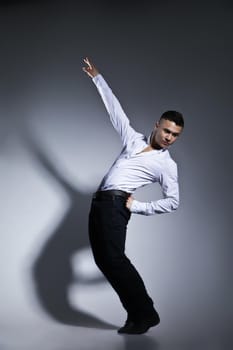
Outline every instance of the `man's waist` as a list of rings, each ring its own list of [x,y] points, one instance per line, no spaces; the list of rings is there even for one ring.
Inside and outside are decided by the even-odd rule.
[[[98,191],[93,194],[93,199],[101,199],[115,197],[122,197],[126,199],[132,194],[121,190],[115,190],[113,189],[111,190]]]

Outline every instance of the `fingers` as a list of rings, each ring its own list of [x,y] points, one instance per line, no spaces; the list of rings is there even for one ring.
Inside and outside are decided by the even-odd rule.
[[[81,68],[83,69],[83,71],[89,75],[89,76],[93,78],[94,77],[99,73],[95,66],[91,63],[88,57],[86,57],[82,60],[85,62],[86,66]]]
[[[89,73],[86,67],[82,67],[83,71],[88,74]]]
[[[130,195],[126,201],[126,206],[129,210],[131,207],[132,203],[134,199],[134,198],[131,194],[131,197]]]
[[[90,69],[91,71],[93,67],[92,66],[88,58],[89,57],[84,58],[83,60],[87,65],[87,67],[84,67],[82,68],[84,72],[86,72],[90,77]]]
[[[82,69],[88,76],[92,78],[93,77],[89,70],[91,69],[88,67],[82,67]]]
[[[85,59],[84,57],[84,62],[89,66],[87,67],[92,68],[92,66],[87,56]]]

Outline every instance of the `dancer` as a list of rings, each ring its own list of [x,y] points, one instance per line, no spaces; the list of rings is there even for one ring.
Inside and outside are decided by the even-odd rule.
[[[118,333],[135,334],[141,334],[147,332],[150,327],[155,326],[160,323],[160,318],[154,307],[152,299],[148,294],[143,281],[140,275],[125,254],[125,245],[127,225],[132,213],[146,215],[168,213],[176,210],[179,204],[179,194],[177,166],[167,150],[179,138],[184,126],[184,122],[182,114],[176,111],[165,111],[156,123],[148,139],[142,134],[133,129],[119,102],[102,76],[92,62],[86,57],[84,61],[86,65],[82,69],[92,79],[98,90],[107,110],[114,128],[120,135],[123,146],[121,152],[101,182],[97,191],[93,196],[89,218],[89,237],[95,261],[120,298],[121,302],[127,313],[127,319],[123,327],[119,328]],[[163,198],[149,202],[141,202],[135,199],[132,195],[137,188],[156,182],[160,184],[163,194]]]

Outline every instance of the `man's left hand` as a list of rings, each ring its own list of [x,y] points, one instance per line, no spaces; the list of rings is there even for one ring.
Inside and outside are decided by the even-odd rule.
[[[132,196],[128,197],[128,198],[126,202],[126,207],[130,210],[132,203],[134,199],[134,198],[135,197]]]

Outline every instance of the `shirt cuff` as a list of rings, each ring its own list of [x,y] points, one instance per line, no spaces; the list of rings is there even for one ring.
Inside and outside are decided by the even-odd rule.
[[[94,77],[93,76],[92,81],[96,84],[101,76],[101,74],[99,73]]]
[[[143,214],[146,215],[146,203],[140,202],[134,199],[131,205],[130,209],[131,213],[139,214]]]

